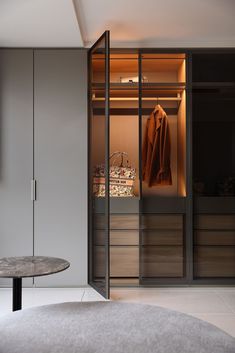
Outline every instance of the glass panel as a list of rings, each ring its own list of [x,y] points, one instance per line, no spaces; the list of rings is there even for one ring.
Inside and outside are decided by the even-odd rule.
[[[192,59],[193,57],[193,82],[235,82],[235,64],[234,66],[235,58],[235,54],[193,54]]]
[[[166,54],[167,58],[162,58],[163,54],[144,54],[142,58],[142,76],[143,80],[142,87],[142,158],[143,162],[142,169],[143,180],[142,187],[142,194],[143,198],[150,197],[182,197],[186,196],[185,184],[186,174],[185,160],[186,148],[186,135],[185,131],[186,123],[186,105],[185,84],[181,84],[185,79],[185,58],[180,54]],[[146,84],[144,79],[148,79]]]
[[[193,177],[194,199],[194,278],[227,278],[235,277],[235,195],[235,88],[225,82],[213,84],[206,84],[203,88],[203,81],[201,86],[193,89]],[[198,57],[194,57],[193,62],[194,70],[198,70],[197,78],[201,80],[221,81],[233,79],[235,67],[233,56],[215,55],[201,55],[201,63],[205,69],[200,68],[200,76],[198,66]],[[219,64],[215,72],[214,69],[218,63],[222,64],[223,60],[228,63],[231,77],[226,70],[222,72]],[[209,58],[212,66],[209,70]],[[230,64],[233,59],[233,68]]]
[[[142,54],[141,59],[141,121],[142,149],[141,222],[141,248],[140,267],[142,283],[161,281],[165,279],[175,281],[183,279],[185,275],[184,248],[184,199],[186,195],[186,101],[185,84],[186,78],[184,54]]]
[[[109,131],[108,124],[109,118],[107,101],[108,97],[107,86],[108,75],[106,71],[106,67],[108,58],[106,32],[89,53],[90,67],[89,66],[90,82],[90,113],[89,136],[89,178],[90,182],[89,222],[89,283],[98,291],[107,298],[109,297],[109,206],[107,189],[108,185],[107,171],[109,167],[108,158],[109,153],[108,148],[108,143]]]
[[[127,54],[123,53],[117,54],[110,54],[110,75],[111,79],[110,98],[110,194],[111,210],[114,212],[121,208],[121,204],[123,204],[122,212],[132,212],[130,208],[135,203],[134,199],[136,199],[136,205],[138,205],[139,187],[139,117],[138,113],[139,101],[138,97],[139,93],[138,88],[138,54]],[[131,206],[127,207],[127,203]]]

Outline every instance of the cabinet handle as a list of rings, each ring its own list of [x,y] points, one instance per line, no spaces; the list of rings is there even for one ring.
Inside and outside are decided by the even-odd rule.
[[[36,180],[34,179],[32,180],[31,181],[31,201],[35,201],[36,199]]]

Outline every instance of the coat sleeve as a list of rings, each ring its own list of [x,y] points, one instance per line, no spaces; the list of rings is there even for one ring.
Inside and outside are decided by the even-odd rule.
[[[157,183],[164,185],[171,185],[172,183],[171,168],[171,140],[169,124],[167,116],[164,116],[161,129],[160,138],[160,149],[159,153],[160,161],[160,169],[157,176]]]
[[[149,119],[148,119],[146,124],[144,136],[142,151],[142,174],[143,180],[145,180],[146,174],[147,163],[148,145],[148,135]]]

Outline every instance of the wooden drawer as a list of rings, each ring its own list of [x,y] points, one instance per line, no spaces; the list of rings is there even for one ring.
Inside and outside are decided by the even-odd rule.
[[[127,214],[123,215],[117,214],[119,215],[111,215],[110,218],[110,229],[122,229],[135,230],[139,229],[139,215],[135,214]]]
[[[141,220],[141,225],[142,229],[167,229],[182,230],[183,228],[183,215],[166,215],[153,214],[149,215],[142,215]]]
[[[135,230],[139,229],[139,215],[137,214],[127,214],[123,215],[119,214],[113,214],[111,215],[110,216],[110,229],[128,229]],[[96,214],[98,215],[95,215],[94,223],[94,227],[97,229],[104,229],[104,215],[100,214],[101,215]]]
[[[194,220],[194,228],[203,230],[203,229],[224,230],[235,230],[235,215],[219,215],[216,214],[212,215],[197,215]]]
[[[194,248],[194,275],[196,278],[211,277],[235,277],[235,247],[227,246],[218,247],[218,246],[214,247],[206,246],[198,246]]]
[[[197,245],[235,245],[235,230],[223,231],[197,230],[195,231],[194,232],[194,243]]]
[[[113,277],[139,277],[139,248],[137,247],[119,247],[115,246],[110,248],[110,276]]]
[[[183,248],[179,246],[156,246],[150,247],[146,246],[148,247],[143,248],[142,259],[142,277],[183,277]]]
[[[183,245],[183,231],[181,230],[173,230],[169,229],[171,230],[156,230],[142,231],[142,244],[151,246],[152,245]]]
[[[111,230],[110,233],[110,245],[139,245],[139,231],[137,230]],[[104,245],[104,231],[100,230],[96,230],[95,233],[95,244],[98,245]]]
[[[116,246],[112,247],[111,245],[110,250],[110,277],[139,277],[139,247],[135,246],[122,247]],[[95,266],[95,277],[104,277],[104,247],[98,246],[95,250],[95,257],[94,262]]]

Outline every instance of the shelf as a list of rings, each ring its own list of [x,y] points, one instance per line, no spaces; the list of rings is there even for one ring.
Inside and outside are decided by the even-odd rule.
[[[174,101],[179,102],[182,100],[181,97],[144,97],[140,100],[145,101]],[[110,97],[109,100],[112,101],[139,101],[139,97]],[[93,96],[92,101],[105,101],[105,98],[103,97],[94,97]]]
[[[178,88],[183,89],[187,86],[185,82],[142,82],[142,87],[143,89],[148,88],[146,89],[154,88],[152,89],[161,88],[170,89],[174,88]],[[139,83],[138,82],[132,83],[111,82],[110,85],[110,89],[116,89],[120,90],[125,89],[138,89],[139,85]],[[104,89],[105,87],[105,83],[98,83],[98,82],[92,84],[92,88],[100,89]]]
[[[125,116],[129,115],[138,116],[139,114],[139,109],[137,108],[110,108],[109,111],[111,116],[120,115]],[[164,110],[168,116],[171,115],[177,115],[178,113],[178,108],[170,108],[164,107]],[[93,108],[93,114],[97,116],[104,116],[105,114],[105,108]],[[151,114],[153,110],[153,106],[152,108],[142,108],[142,116],[146,116]]]

